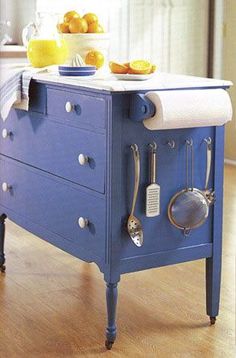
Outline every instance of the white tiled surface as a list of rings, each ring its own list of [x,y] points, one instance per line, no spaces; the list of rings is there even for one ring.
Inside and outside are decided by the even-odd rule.
[[[99,79],[99,77],[93,77],[85,78],[73,77],[75,78],[61,76],[51,73],[40,73],[33,76],[34,79],[42,82],[46,82],[66,84],[76,86],[80,86],[97,89],[111,91],[128,91],[160,89],[192,88],[197,87],[208,87],[229,86],[233,84],[230,81],[218,80],[189,76],[177,75],[166,73],[160,73],[160,72],[155,75],[149,80],[143,81],[129,81],[117,80],[111,75],[104,76],[103,79]]]

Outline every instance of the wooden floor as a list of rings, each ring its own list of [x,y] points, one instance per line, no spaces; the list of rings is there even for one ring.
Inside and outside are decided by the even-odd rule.
[[[236,167],[227,166],[225,172],[224,248],[222,284],[221,312],[215,326],[209,326],[208,318],[205,313],[204,262],[203,260],[123,276],[119,288],[118,321],[118,337],[112,351],[105,351],[104,346],[104,331],[106,323],[105,298],[105,289],[102,275],[95,265],[84,263],[40,240],[8,221],[6,238],[7,272],[0,276],[0,358],[69,357],[168,357],[188,358],[193,357],[221,357],[227,358],[234,357],[235,343],[235,285],[236,201]]]

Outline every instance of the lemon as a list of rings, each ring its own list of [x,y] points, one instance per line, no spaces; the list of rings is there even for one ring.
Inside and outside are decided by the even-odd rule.
[[[119,74],[124,74],[128,73],[129,68],[126,64],[122,64],[115,62],[110,61],[109,64],[110,69],[112,73]]]
[[[153,73],[157,70],[157,66],[154,64],[153,64],[151,69],[151,73]]]
[[[82,18],[73,17],[69,24],[69,29],[70,33],[86,33],[88,30],[88,25],[86,20]]]
[[[86,13],[83,17],[87,22],[89,26],[92,22],[93,23],[96,22],[96,23],[98,22],[98,18],[96,14],[92,13]]]
[[[88,32],[91,33],[104,33],[104,29],[103,28],[100,24],[96,22],[93,22],[89,24],[88,27]]]
[[[80,15],[75,11],[70,11],[66,13],[65,13],[64,17],[64,21],[65,23],[69,23],[73,18],[80,18]]]
[[[103,66],[104,62],[104,56],[101,52],[94,50],[92,50],[88,52],[85,59],[85,63],[88,65],[94,66],[98,69]]]
[[[148,74],[150,73],[152,69],[152,65],[149,61],[143,60],[134,60],[129,63],[129,69],[130,69],[129,73],[138,74]]]
[[[59,24],[58,23],[57,28],[60,33],[68,33],[70,32],[69,27],[69,23],[63,23],[65,22]]]

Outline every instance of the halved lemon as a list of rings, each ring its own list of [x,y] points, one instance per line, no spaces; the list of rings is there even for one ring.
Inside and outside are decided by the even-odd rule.
[[[112,73],[119,74],[127,74],[129,69],[129,67],[125,64],[123,64],[115,62],[110,61],[109,64],[110,69]]]
[[[157,70],[157,66],[154,64],[153,63],[151,70],[150,74],[151,73],[153,73]]]
[[[150,73],[152,69],[152,65],[149,61],[143,60],[134,60],[136,61],[131,61],[129,64],[129,73],[136,74],[148,74]]]

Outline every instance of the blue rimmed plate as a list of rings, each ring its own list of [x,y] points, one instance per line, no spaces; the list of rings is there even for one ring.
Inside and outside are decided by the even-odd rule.
[[[82,66],[78,67],[66,66],[58,66],[58,70],[60,75],[63,76],[91,76],[95,74],[96,72],[96,67],[94,66]]]

